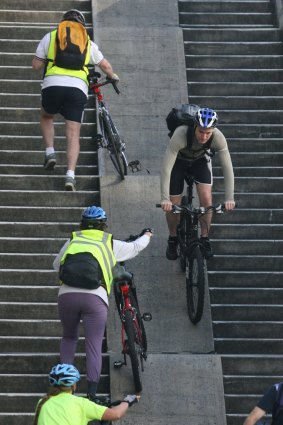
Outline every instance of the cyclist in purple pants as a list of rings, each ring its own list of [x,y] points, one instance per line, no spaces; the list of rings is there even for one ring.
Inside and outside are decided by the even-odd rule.
[[[102,366],[102,345],[106,324],[108,308],[108,297],[115,272],[119,267],[116,263],[133,258],[149,244],[152,233],[147,228],[142,232],[139,238],[131,242],[126,242],[114,239],[111,234],[106,232],[107,224],[106,212],[101,207],[90,206],[83,211],[79,231],[72,233],[71,239],[66,242],[55,259],[53,265],[54,269],[58,271],[61,285],[59,290],[58,303],[59,315],[63,328],[63,335],[60,346],[60,359],[62,363],[73,364],[79,333],[79,324],[81,319],[83,324],[85,339],[87,380],[88,388],[88,398],[97,402],[96,393]]]

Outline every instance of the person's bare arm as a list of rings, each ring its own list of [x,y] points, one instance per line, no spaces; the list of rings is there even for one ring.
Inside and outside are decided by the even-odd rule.
[[[266,413],[265,411],[258,407],[255,407],[248,416],[244,422],[243,425],[255,425],[256,422],[263,417]]]
[[[112,66],[108,60],[104,58],[98,65],[99,67],[109,78],[119,80],[119,78],[113,71],[113,70]]]
[[[114,420],[112,421],[118,420],[122,417],[123,417],[126,412],[131,405],[139,401],[140,397],[141,396],[131,395],[127,395],[123,401],[119,404],[117,405],[107,409],[104,413],[102,417],[102,420],[107,420],[109,421]]]
[[[43,59],[40,59],[36,57],[34,57],[32,61],[32,68],[37,71],[38,70],[39,70],[43,69],[46,63],[47,62]]]

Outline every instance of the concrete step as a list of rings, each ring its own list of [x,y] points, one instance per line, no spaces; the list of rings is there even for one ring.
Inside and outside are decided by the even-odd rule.
[[[264,192],[282,193],[283,189],[283,177],[262,177],[264,178],[256,177],[248,177],[250,178],[242,177],[235,177],[235,186],[238,192]],[[223,189],[223,177],[215,177],[213,182],[214,184],[214,190],[218,191],[219,190]],[[15,182],[15,187],[17,187],[17,182]],[[234,153],[231,158],[234,159]],[[5,181],[2,185],[5,186]]]
[[[41,337],[37,336],[35,339],[33,336],[0,336],[0,348],[2,353],[22,353],[24,348],[24,353],[51,353],[58,352],[60,344],[61,336],[55,337],[54,336],[50,337],[46,336]],[[77,347],[76,352],[83,354],[85,351],[85,341],[82,336],[79,340]],[[103,351],[106,351],[106,339],[104,339],[103,346]]]
[[[275,138],[279,138],[283,136],[283,126],[278,124],[252,124],[224,124],[220,123],[218,127],[225,135],[228,140],[231,137],[245,138],[247,137],[252,138],[256,137],[261,138],[268,138],[266,137]],[[266,164],[261,164],[262,166],[266,166]],[[269,155],[273,154],[270,151]],[[274,164],[275,166],[278,164]]]
[[[39,285],[42,287],[53,287],[58,289],[58,273],[53,270],[54,269],[44,270],[38,268],[37,270],[21,269],[16,270],[4,269],[1,270],[1,274],[2,278],[0,284],[0,291],[2,286],[5,286],[3,293],[5,293],[7,289],[11,287],[15,287],[15,290],[20,288],[23,286],[30,286],[32,290],[32,288]],[[15,302],[25,302],[26,300],[22,297],[15,299],[13,296],[13,292],[10,291],[10,299],[8,296],[6,300],[8,302],[12,301]],[[49,302],[55,302],[54,296],[51,296]],[[44,298],[44,301],[47,302],[48,300]]]
[[[25,108],[23,104],[21,107],[6,107],[0,108],[1,117],[1,121],[11,121],[13,120],[19,122],[38,122],[39,125],[40,109],[40,103],[38,97],[37,104],[31,105],[34,107],[29,107]],[[95,111],[91,109],[86,109],[84,115],[84,124],[89,123],[94,123],[95,119]],[[62,118],[60,116],[56,116],[54,121],[59,123],[62,122]]]
[[[275,271],[271,273],[267,271],[223,271],[214,270],[208,262],[208,279],[211,292],[215,288],[229,287],[234,288],[256,288],[260,292],[261,288],[283,288],[283,272]],[[212,304],[219,303],[223,303],[219,301],[212,302]],[[227,304],[230,306],[230,303]]]
[[[212,2],[208,0],[201,1],[199,0],[197,1],[179,0],[178,4],[179,12],[190,12],[188,13],[198,12],[209,13],[218,10],[224,13],[236,13],[240,10],[241,12],[249,14],[257,12],[258,13],[267,13],[271,11],[271,6],[269,1],[247,1],[243,0],[233,1],[229,0],[223,1],[214,1]]]
[[[57,281],[57,285],[49,286],[36,286],[40,282],[34,282],[33,286],[29,286],[26,282],[21,286],[16,286],[0,284],[0,288],[1,298],[1,302],[11,302],[11,300],[14,302],[26,302],[27,300],[31,303],[36,303],[40,300],[44,300],[44,302],[53,303],[57,302],[58,295],[59,281],[57,272],[53,271],[56,277]],[[7,320],[6,326],[13,326],[15,333],[12,335],[21,335],[11,321]],[[38,329],[38,335],[45,336],[43,330]],[[9,335],[4,332],[4,328],[0,328],[3,330],[0,330],[1,335]],[[20,275],[21,269],[14,268],[13,270],[14,274],[17,270]],[[59,336],[53,333],[54,334],[46,334],[49,336],[54,335]],[[35,327],[38,327],[38,323],[35,323]],[[45,327],[49,333],[48,327],[45,326]],[[52,271],[52,266],[48,269]],[[49,331],[52,332],[52,327]],[[24,324],[22,327],[24,328]],[[27,333],[24,335],[28,335]]]
[[[272,42],[258,42],[254,41],[246,42],[226,42],[194,41],[193,43],[189,42],[184,42],[185,55],[204,55],[211,54],[212,56],[217,55],[269,55],[271,51],[273,55],[280,55],[282,51],[282,47],[281,42],[276,41]],[[9,51],[13,48],[9,43]],[[1,41],[0,46],[1,48]]]
[[[43,141],[42,136],[29,135],[28,137],[19,134],[13,136],[5,135],[7,136],[0,135],[1,150],[5,151],[1,153],[4,155],[8,150],[10,154],[13,152],[30,150],[31,151],[37,151],[41,148],[42,157],[41,158],[41,163],[43,162],[44,152],[44,145]],[[89,152],[97,153],[97,146],[93,141],[93,137],[80,137],[80,152]],[[66,151],[66,140],[65,136],[60,136],[56,135],[55,142],[55,147],[58,154],[61,155],[60,151]],[[13,158],[10,165],[13,165],[15,158]],[[30,164],[19,164],[24,165],[28,166]],[[10,147],[13,146],[13,149]]]
[[[243,256],[245,255],[222,255],[222,253],[217,254],[210,260],[211,266],[214,270],[221,268],[221,270],[234,270],[247,271],[251,270],[258,271],[282,271],[282,260],[283,256],[278,256],[272,255],[250,255]]]
[[[57,163],[55,170],[52,173],[52,175],[44,170],[42,164],[38,165],[32,164],[34,165],[8,164],[0,164],[0,175],[11,175],[17,176],[23,178],[30,176],[37,176],[41,177],[43,172],[47,174],[42,177],[48,177],[65,176],[67,168],[65,164],[61,164],[61,165]],[[76,176],[89,177],[93,178],[97,177],[98,173],[98,166],[93,164],[88,165],[84,164],[82,165],[78,164],[76,168]],[[62,190],[62,177],[60,183],[60,190]],[[282,175],[279,172],[278,175]],[[82,156],[82,152],[80,155]]]
[[[1,22],[0,27],[0,39],[6,39],[10,40],[10,39],[33,40],[40,40],[47,32],[51,31],[56,27],[61,16],[59,12],[57,21],[41,24],[37,21],[32,22],[28,23],[22,23],[18,21],[16,30],[11,31],[11,28],[15,27],[14,11],[11,12],[12,17],[12,21],[8,23],[9,22]],[[91,28],[87,28],[87,31],[91,38],[93,37],[93,32]]]
[[[196,81],[188,81],[188,90],[189,96],[200,96],[200,94],[203,96],[207,95],[210,96],[256,96],[278,96],[278,93],[282,93],[283,82],[277,81],[265,81],[258,83],[253,80],[249,81],[234,81],[231,79],[227,81],[205,81],[208,79],[204,78],[202,79],[205,80],[200,82]]]
[[[259,105],[260,109],[267,110],[272,110],[274,107],[274,102],[276,102],[276,107],[279,109],[283,109],[283,96],[228,96],[213,96],[195,95],[197,96],[191,95],[190,98],[190,102],[201,106],[204,105],[211,108],[217,110],[221,109],[228,110],[231,112],[235,110],[237,113],[241,110],[251,110],[255,109],[255,105]]]
[[[268,178],[272,176],[277,177],[283,176],[282,175],[283,167],[275,167],[270,170],[270,167],[237,167],[233,166],[234,174],[235,177],[242,177],[249,178],[252,176],[253,178],[257,177],[261,177],[262,179],[265,175]],[[214,177],[220,177],[223,175],[221,167],[213,167],[213,173]],[[1,171],[1,166],[0,169]]]
[[[39,124],[38,122],[28,122],[14,121],[16,122],[10,121],[12,122],[0,122],[0,134],[5,135],[17,135],[21,134],[23,136],[27,136],[31,135],[36,136],[41,136]],[[84,123],[81,128],[81,136],[84,137],[88,136],[89,137],[94,136],[96,127],[94,124]],[[56,136],[63,136],[65,129],[63,122],[56,122],[55,125],[55,130]]]
[[[33,9],[23,10],[16,9],[12,10],[1,10],[1,21],[2,25],[16,23],[18,26],[19,24],[26,25],[52,25],[57,26],[60,21],[62,17],[63,11],[61,10],[41,10],[37,8]],[[83,11],[87,24],[90,25],[92,18],[91,11],[88,6],[88,10]]]
[[[260,352],[264,355],[278,354],[282,354],[283,344],[282,339],[275,337],[271,339],[265,338],[260,337],[256,339],[256,335],[250,338],[233,338],[233,333],[230,338],[221,337],[214,339],[215,349],[216,353],[227,354],[257,354]]]
[[[256,304],[229,304],[221,303],[220,299],[218,304],[212,304],[211,307],[214,321],[224,321],[228,316],[231,321],[239,321],[243,319],[243,318],[248,321],[258,321],[262,320],[271,321],[282,321],[283,305]],[[214,291],[213,287],[210,291]],[[241,349],[240,345],[238,349]],[[219,352],[223,352],[220,349]]]
[[[258,208],[262,209],[271,208],[275,206],[280,209],[283,207],[283,203],[275,193],[265,193],[264,195],[257,193],[251,193],[247,194],[243,193],[238,193],[236,189],[235,196],[236,202],[239,208],[243,208],[245,209],[249,208],[258,209]],[[214,204],[223,203],[224,199],[223,192],[214,192]],[[0,193],[0,200],[1,198],[1,191]],[[232,237],[230,233],[229,238]],[[241,235],[238,236],[241,237]]]
[[[197,68],[204,69],[202,68],[223,69],[239,69],[239,68],[252,70],[253,69],[258,70],[262,69],[266,69],[266,64],[268,63],[268,70],[277,69],[281,69],[283,60],[282,55],[278,55],[270,54],[265,56],[256,54],[257,55],[245,55],[241,54],[237,55],[227,55],[221,54],[215,55],[213,56],[209,54],[199,55],[201,54],[195,55],[189,54],[185,56],[186,64],[187,68]],[[5,55],[4,57],[4,63],[13,64]],[[24,65],[24,59],[20,63]]]
[[[47,175],[40,175],[36,176],[30,175],[18,175],[12,176],[0,175],[0,190],[29,190],[31,191],[40,189],[49,191],[54,190],[62,190],[64,187],[65,178],[55,176]],[[99,189],[99,180],[97,176],[76,176],[76,190],[80,190],[97,192]]]
[[[246,82],[250,81],[257,82],[282,82],[282,73],[280,69],[269,69],[268,67],[257,70],[258,69],[241,69],[240,66],[234,69],[227,69],[207,68],[195,69],[191,67],[187,67],[187,80],[197,82],[201,81],[212,82],[233,82],[231,83],[240,82]],[[11,69],[13,76],[18,73],[18,70]],[[1,67],[0,69],[0,79],[1,77]]]
[[[248,225],[249,224],[255,225],[260,224],[281,224],[283,211],[279,209],[255,209],[251,208],[247,209],[241,209],[238,205],[234,211],[222,214],[218,214],[214,215],[213,219],[213,223],[230,225],[233,224],[235,225],[244,223]],[[214,237],[216,240],[221,237],[215,231]],[[237,239],[238,237],[237,232],[230,240]],[[1,207],[0,209],[0,219],[1,217]],[[244,239],[248,242],[248,238]]]
[[[228,394],[260,394],[262,395],[265,391],[267,389],[276,382],[279,382],[283,380],[282,375],[276,376],[256,376],[258,375],[250,376],[246,376],[242,377],[238,375],[225,375],[223,380],[225,392]]]
[[[74,228],[74,223],[68,222],[55,223],[46,221],[42,222],[35,221],[35,222],[30,221],[28,222],[12,222],[14,223],[4,222],[0,223],[1,237],[5,237],[10,238],[12,233],[14,238],[24,238],[28,235],[32,234],[34,238],[67,238],[75,228],[79,229],[78,223]]]
[[[10,253],[4,252],[6,253],[1,254],[0,263],[0,268],[9,269],[25,268],[26,269],[37,269],[39,264],[40,264],[41,269],[52,269],[52,265],[55,258],[56,253],[52,254],[46,253],[48,254],[24,253],[19,254],[15,253]]]
[[[259,305],[283,305],[283,292],[282,288],[260,288],[260,292],[258,288],[248,287],[248,282],[246,282],[246,288],[239,287],[233,288],[232,287],[214,288],[212,289],[210,282],[210,296],[211,304],[229,304],[227,305],[236,304],[246,305],[249,306],[250,304]]]
[[[67,239],[63,238],[25,238],[27,237],[22,238],[18,238],[0,237],[0,252],[4,252],[8,253],[14,252],[16,253],[21,252],[22,254],[27,253],[54,253],[58,252]],[[53,232],[56,233],[56,231]]]
[[[276,42],[280,41],[280,32],[279,28],[275,28],[271,27],[269,28],[240,28],[207,28],[209,27],[198,28],[183,28],[183,32],[184,42],[191,41],[197,41],[222,42],[249,42],[254,41],[261,42]],[[1,31],[0,36],[1,38]]]
[[[58,0],[50,0],[47,2],[43,2],[36,0],[29,0],[28,3],[24,0],[17,0],[16,2],[13,0],[1,0],[1,8],[8,10],[10,9],[12,10],[17,9],[22,11],[39,10],[52,11],[56,10],[63,11],[74,8],[78,9],[82,11],[91,11],[91,4],[89,0],[64,0],[64,2],[58,2]]]
[[[253,322],[245,321],[234,321],[226,322],[228,321],[221,322],[213,321],[213,332],[215,338],[231,338],[235,339],[239,338],[260,339],[269,339],[271,334],[273,339],[280,339],[282,335],[282,330],[283,324],[282,322],[252,321]],[[245,354],[244,346],[240,354]],[[264,348],[260,351],[262,355],[263,354],[268,354],[263,352]],[[231,352],[235,355],[237,353]],[[248,352],[247,354],[253,354]],[[276,353],[269,353],[274,354]]]
[[[44,170],[43,165],[45,157],[44,149],[34,151],[30,150],[25,151],[23,150],[5,150],[1,151],[1,156],[2,164],[10,164],[22,166],[28,164],[29,166],[36,165],[40,165],[42,173],[41,172],[42,176],[50,176],[56,174],[57,168],[63,165],[66,166],[66,151],[60,151],[56,149],[56,157],[57,163],[53,173]],[[78,165],[88,165],[88,166],[97,164],[97,151],[81,151],[78,160]],[[1,129],[1,122],[0,127]]]
[[[254,11],[250,13],[242,12],[238,13],[234,12],[227,12],[223,13],[215,8],[213,12],[209,12],[207,13],[203,11],[195,12],[183,12],[179,13],[179,20],[180,24],[183,28],[197,26],[211,26],[214,30],[215,26],[220,27],[226,26],[230,28],[233,27],[246,27],[250,28],[257,27],[272,27],[274,19],[272,14],[270,12],[262,13],[258,13]]]
[[[28,222],[32,220],[34,223],[39,222],[44,222],[48,216],[48,222],[54,224],[57,229],[57,223],[64,223],[68,222],[75,226],[80,222],[81,214],[84,208],[80,206],[75,207],[53,206],[48,207],[36,206],[32,207],[20,206],[15,207],[13,206],[0,206],[0,221],[9,221],[12,217],[14,222]],[[7,240],[7,237],[4,238]]]
[[[36,374],[28,375],[23,373],[21,374],[1,375],[1,380],[3,383],[3,388],[10,388],[10,392],[16,394],[22,394],[23,397],[24,394],[29,392],[34,393],[46,393],[48,379],[47,375]],[[99,384],[98,389],[98,393],[104,392],[108,392],[109,375],[102,375]],[[79,382],[77,388],[77,394],[81,394],[85,397],[87,388],[85,380],[85,375],[82,375],[82,379]]]
[[[222,355],[221,357],[223,372],[224,375],[246,376],[270,376],[272,375],[277,376],[281,376],[282,370],[282,355],[271,355],[261,356],[261,354],[256,355]]]
[[[15,190],[5,191],[0,191],[0,204],[3,205],[15,206],[19,205],[32,206],[41,206],[42,208],[49,207],[58,207],[62,206],[67,207],[80,207],[83,205],[99,204],[99,193],[90,191],[85,191],[69,192],[56,190],[56,192],[52,191],[45,191],[41,190],[33,191],[24,190],[20,191]],[[62,181],[62,189],[64,185],[64,178]],[[51,192],[53,196],[50,196]]]
[[[229,239],[225,240],[221,239],[221,240],[212,240],[213,245],[213,249],[215,253],[224,252],[228,255],[250,255],[248,254],[257,255],[267,255],[271,253],[274,255],[283,255],[283,240],[259,240],[259,239],[252,241],[245,239],[241,240],[237,239],[233,240]],[[1,239],[0,241],[0,248],[1,246]],[[7,249],[8,252],[8,246]]]
[[[214,223],[211,230],[210,235],[210,239],[237,239],[241,240],[242,239],[258,241],[259,240],[265,240],[267,241],[273,238],[276,240],[281,239],[282,237],[283,226],[279,224],[278,225],[274,224],[264,226],[260,224],[249,223],[239,224],[233,224],[228,225],[224,224]]]

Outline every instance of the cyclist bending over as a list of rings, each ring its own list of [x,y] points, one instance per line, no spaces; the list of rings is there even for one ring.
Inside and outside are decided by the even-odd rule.
[[[214,110],[207,108],[200,108],[197,112],[192,133],[193,139],[190,148],[187,143],[187,133],[190,129],[189,125],[184,125],[177,127],[171,139],[164,155],[161,173],[161,207],[166,212],[166,216],[169,232],[168,246],[166,252],[167,259],[172,260],[177,260],[177,238],[176,233],[179,216],[171,212],[172,204],[180,204],[184,187],[185,175],[192,174],[195,179],[200,206],[207,207],[212,205],[212,188],[213,180],[210,150],[219,154],[219,158],[224,178],[225,190],[225,209],[230,210],[234,209],[235,205],[234,198],[234,173],[226,139],[222,132],[216,128],[218,118],[217,114]],[[200,219],[201,235],[201,240],[203,243],[206,259],[213,256],[209,238],[209,233],[211,222],[211,214],[206,214]]]
[[[75,396],[76,385],[80,378],[80,374],[76,367],[70,364],[57,364],[51,370],[49,376],[50,390],[38,403],[36,409],[33,425],[48,425],[52,423],[52,425],[87,425],[90,420],[114,421],[120,419],[126,412],[131,405],[140,399],[135,395],[129,395],[117,405],[110,408],[96,404],[86,398]]]

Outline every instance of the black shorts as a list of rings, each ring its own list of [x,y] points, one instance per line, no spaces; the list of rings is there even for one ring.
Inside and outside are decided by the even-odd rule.
[[[73,121],[81,123],[83,118],[83,114],[87,101],[87,97],[82,90],[72,87],[56,86],[52,86],[46,88],[42,90],[42,106],[45,112],[52,115],[59,113],[67,120]]]
[[[177,158],[171,172],[170,185],[170,196],[177,196],[182,194],[184,189],[185,175],[189,174],[194,176],[196,183],[200,183],[205,184],[212,185],[212,180],[211,159],[209,158],[203,157],[195,161],[191,162]]]

